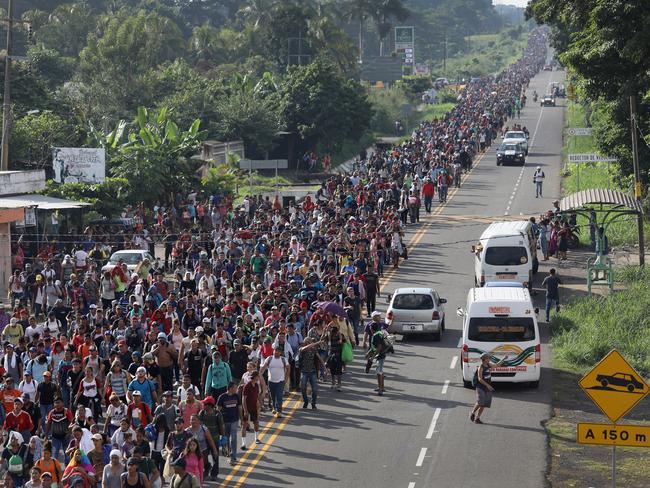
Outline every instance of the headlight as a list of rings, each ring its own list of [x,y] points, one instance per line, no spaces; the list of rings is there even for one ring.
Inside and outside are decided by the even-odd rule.
[[[523,153],[520,153],[516,155],[521,158],[522,156],[523,158]]]

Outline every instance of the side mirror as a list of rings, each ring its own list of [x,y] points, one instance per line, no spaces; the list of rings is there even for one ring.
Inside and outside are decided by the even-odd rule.
[[[536,315],[539,314],[539,308],[536,307],[534,310],[534,311]]]
[[[386,303],[390,303],[390,302],[392,298],[392,294],[388,294],[387,296],[386,294]]]
[[[447,303],[447,299],[443,298],[440,298],[439,301],[442,304]]]
[[[457,316],[462,317],[466,316],[465,315],[465,311],[460,307],[458,307],[456,311]]]
[[[477,246],[473,245],[471,247],[471,251],[474,255],[476,252],[476,247]]]

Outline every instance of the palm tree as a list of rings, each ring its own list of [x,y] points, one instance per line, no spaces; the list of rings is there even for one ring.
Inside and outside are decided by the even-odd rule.
[[[380,56],[383,56],[384,46],[384,41],[389,34],[392,28],[391,18],[400,21],[404,21],[409,17],[410,13],[401,0],[371,0],[372,5],[371,16],[375,22],[380,40]]]
[[[352,22],[358,22],[358,60],[361,64],[363,56],[363,37],[365,21],[370,17],[373,11],[372,0],[347,0],[343,6],[343,19]]]

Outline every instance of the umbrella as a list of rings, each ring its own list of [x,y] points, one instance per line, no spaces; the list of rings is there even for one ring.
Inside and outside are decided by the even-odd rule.
[[[347,316],[346,311],[338,303],[330,301],[325,301],[323,302],[317,302],[316,307],[322,310],[327,313],[331,314],[336,315],[342,318],[346,318]]]

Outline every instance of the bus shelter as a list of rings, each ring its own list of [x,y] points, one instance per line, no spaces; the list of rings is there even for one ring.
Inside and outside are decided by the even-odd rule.
[[[596,255],[587,261],[587,277],[589,294],[593,285],[607,285],[611,290],[613,286],[613,276],[611,259],[605,255],[605,238],[611,225],[626,219],[633,219],[637,220],[639,249],[639,265],[644,266],[644,250],[643,213],[642,203],[632,196],[620,191],[605,189],[589,189],[574,193],[562,198],[559,205],[560,213],[565,216],[572,214],[583,215],[591,225],[596,227]]]

